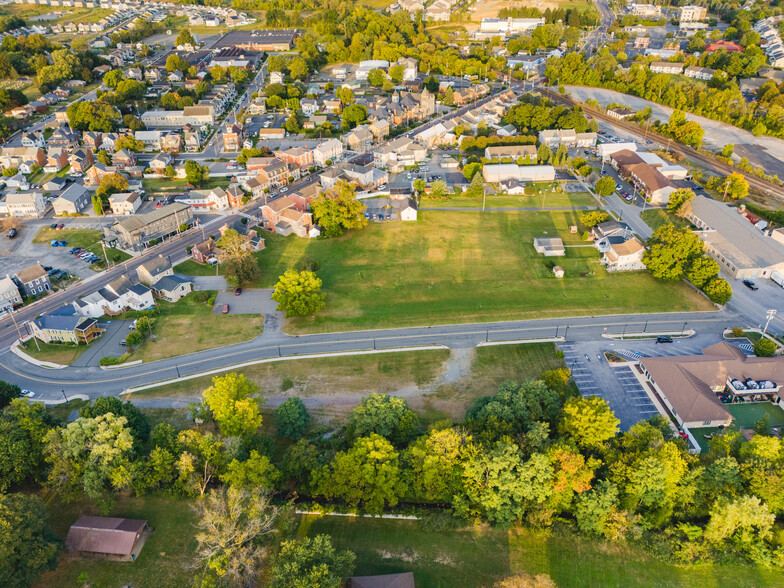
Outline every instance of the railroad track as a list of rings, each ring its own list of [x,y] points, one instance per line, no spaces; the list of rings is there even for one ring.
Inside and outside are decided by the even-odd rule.
[[[587,113],[597,119],[623,129],[636,136],[650,138],[661,144],[670,143],[669,150],[689,159],[699,162],[707,169],[721,175],[728,175],[734,172],[742,174],[751,187],[779,201],[784,203],[784,188],[741,170],[737,169],[687,146],[678,143],[671,139],[653,131],[645,131],[635,124],[613,118],[602,111],[542,87],[537,87],[538,92],[556,102],[568,106],[579,105]]]

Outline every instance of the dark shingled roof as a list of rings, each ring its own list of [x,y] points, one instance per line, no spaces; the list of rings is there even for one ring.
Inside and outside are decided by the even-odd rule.
[[[66,545],[69,550],[87,552],[121,555],[131,555],[138,534],[147,526],[147,520],[128,519],[92,516],[82,516],[77,522],[72,525],[66,538]]]

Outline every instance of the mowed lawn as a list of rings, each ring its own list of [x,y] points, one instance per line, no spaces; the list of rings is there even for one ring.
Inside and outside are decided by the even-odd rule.
[[[158,300],[160,314],[153,329],[153,337],[148,337],[131,356],[130,360],[153,361],[247,341],[261,334],[263,327],[263,317],[259,315],[233,315],[214,314],[213,306],[203,302],[198,302],[192,294],[174,303]]]
[[[37,345],[35,339],[30,339],[24,349],[24,353],[40,361],[50,362],[62,365],[69,365],[75,361],[79,356],[89,349],[92,343],[76,345],[46,343],[42,341],[38,340]]]
[[[651,227],[654,231],[664,225],[673,225],[679,228],[687,227],[691,224],[685,219],[661,209],[649,209],[640,214],[642,220]]]
[[[99,230],[95,229],[66,229],[58,230],[49,228],[49,226],[45,226],[40,229],[33,238],[33,243],[49,243],[53,240],[62,240],[67,242],[67,249],[74,247],[79,247],[84,250],[90,251],[101,259],[95,264],[104,267],[104,249],[101,245],[101,234]],[[116,264],[121,263],[131,258],[131,256],[122,250],[105,247],[106,256],[111,264]]]
[[[581,226],[576,234],[569,233],[569,225],[577,225],[579,212],[513,212],[481,213],[424,211],[416,223],[372,223],[366,228],[335,239],[308,240],[264,233],[267,249],[258,254],[262,275],[259,286],[272,288],[286,269],[299,268],[306,259],[317,261],[326,296],[326,308],[315,317],[292,319],[286,329],[292,332],[321,332],[369,328],[458,323],[580,315],[669,311],[708,310],[712,305],[684,284],[659,283],[644,272],[626,272],[609,275],[599,262],[599,253],[580,239]],[[533,237],[562,237],[566,245],[583,245],[567,249],[566,258],[543,258],[533,249]],[[550,268],[556,263],[565,269],[566,278],[555,279]]]
[[[595,198],[586,192],[566,193],[551,192],[546,194],[534,195],[517,195],[501,194],[487,195],[484,200],[485,208],[512,208],[585,207],[594,207],[598,205]],[[464,196],[455,196],[443,201],[424,198],[421,203],[422,208],[482,208],[483,199]]]
[[[357,556],[356,575],[371,575],[413,571],[417,588],[472,588],[491,587],[496,580],[518,573],[549,574],[559,588],[589,588],[600,586],[609,588],[646,587],[720,588],[726,586],[750,587],[783,585],[784,573],[748,566],[713,566],[675,567],[664,564],[637,548],[596,541],[576,536],[534,533],[516,530],[506,531],[483,525],[442,532],[424,532],[416,521],[307,516],[300,519],[299,536],[312,536],[321,533],[330,534],[336,547],[353,550]]]

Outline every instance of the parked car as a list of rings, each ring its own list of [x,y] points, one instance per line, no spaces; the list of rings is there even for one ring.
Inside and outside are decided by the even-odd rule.
[[[656,344],[663,343],[673,343],[673,338],[668,336],[658,336],[656,339]]]
[[[23,389],[20,394],[24,397],[31,398],[35,396],[35,392],[32,391],[27,389]]]
[[[56,229],[57,227],[57,223],[52,223],[49,228],[52,229]]]
[[[241,295],[242,290],[241,287],[237,287],[234,292],[235,296],[237,296]]]
[[[125,339],[122,339],[119,344],[124,347],[127,346],[127,343]]]
[[[285,186],[280,189],[281,194],[282,193],[284,193],[288,191],[288,187],[285,187]]]
[[[228,304],[224,304],[222,310],[222,314],[228,314],[230,309],[230,305]]]
[[[7,234],[8,238],[12,239],[16,237],[18,233],[18,232],[16,228],[11,228]]]
[[[749,280],[743,280],[743,284],[748,288],[753,291],[759,290],[758,289],[758,288],[753,281]]]
[[[66,247],[68,245],[67,241],[63,240],[61,240],[58,242],[60,247]]]
[[[69,253],[73,255],[77,253],[81,252],[81,248],[77,247],[74,247],[69,250]]]
[[[53,247],[58,247],[60,242],[59,240],[53,240],[50,242],[50,246]]]
[[[64,224],[62,223],[60,223],[56,225],[57,230],[62,230],[64,228]]]

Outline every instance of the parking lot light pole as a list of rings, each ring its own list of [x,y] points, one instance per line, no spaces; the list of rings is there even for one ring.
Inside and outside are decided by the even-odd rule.
[[[767,312],[767,319],[765,324],[765,328],[763,330],[763,334],[767,334],[767,329],[772,318],[777,314],[777,310],[775,309],[768,309]]]
[[[684,322],[681,333],[681,335],[682,337],[685,331],[685,328],[687,324],[687,322]]]

